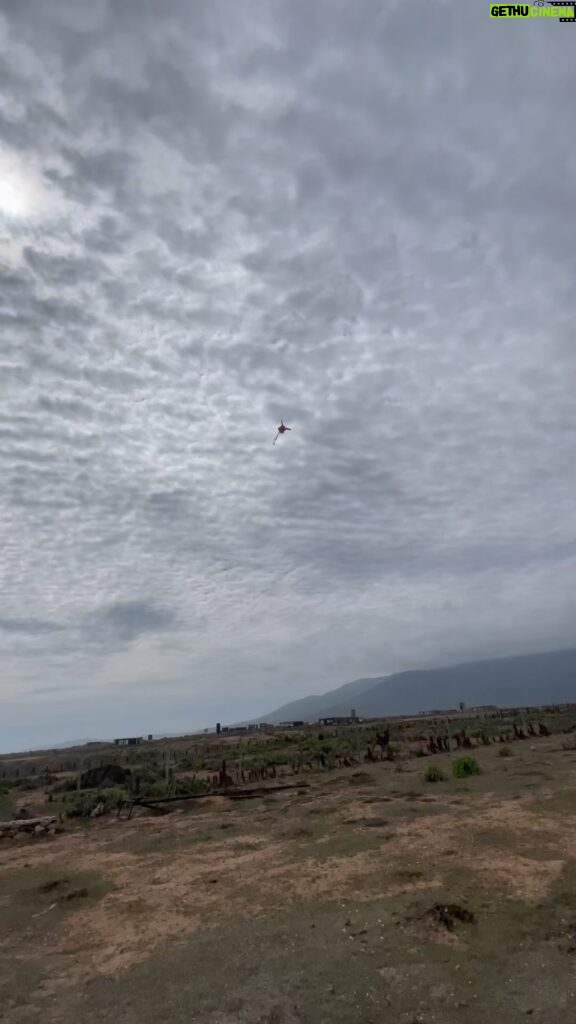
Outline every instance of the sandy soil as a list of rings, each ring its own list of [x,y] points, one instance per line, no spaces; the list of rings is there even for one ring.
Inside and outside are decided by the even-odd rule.
[[[426,784],[418,761],[399,775],[389,763],[370,766],[356,785],[352,769],[318,779],[307,793],[289,792],[234,804],[220,797],[182,806],[166,817],[138,816],[127,822],[107,820],[46,840],[24,840],[0,846],[0,996],[5,1024],[79,1020],[202,1021],[206,1024],[345,1021],[467,1022],[532,1020],[544,1024],[576,1019],[576,845],[574,788],[576,760],[551,737],[503,762],[494,749],[477,752],[485,773],[473,780]],[[449,902],[471,909],[475,923],[443,927],[429,913],[432,906]],[[160,991],[170,1012],[157,1008]],[[290,975],[301,980],[292,992]],[[436,759],[449,767],[449,755]]]

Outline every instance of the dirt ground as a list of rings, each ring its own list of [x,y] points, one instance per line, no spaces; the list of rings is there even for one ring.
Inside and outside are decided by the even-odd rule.
[[[563,750],[560,736],[514,744],[513,757],[501,758],[497,746],[473,751],[485,772],[472,779],[426,783],[423,774],[431,759],[448,771],[454,754],[414,760],[397,767],[385,762],[315,777],[309,786],[238,803],[217,796],[179,805],[165,818],[144,814],[129,821],[101,820],[54,837],[6,841],[0,847],[0,1014],[4,1024],[96,1024],[233,1024],[485,1024],[576,1022],[576,751]]]

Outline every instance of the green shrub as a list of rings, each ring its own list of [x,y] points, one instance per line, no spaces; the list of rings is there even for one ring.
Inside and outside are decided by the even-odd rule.
[[[505,758],[513,756],[513,751],[508,746],[504,746],[499,749],[499,757]]]
[[[144,787],[141,795],[152,799],[164,797],[172,794],[170,782],[163,779],[158,779],[151,782]]]
[[[3,778],[1,783],[3,790],[19,790],[28,793],[38,789],[38,788],[42,783],[42,778]]]
[[[100,790],[97,795],[97,802],[103,804],[106,812],[116,811],[128,798],[127,791],[119,787],[111,787]]]
[[[259,768],[266,765],[284,765],[290,760],[290,752],[284,750],[280,751],[258,752],[254,755],[249,747],[242,761],[245,768]]]
[[[72,818],[79,817],[89,817],[93,810],[102,803],[105,813],[110,813],[117,810],[128,797],[127,791],[119,787],[110,787],[99,791],[93,790],[87,790],[66,794],[63,799],[63,807],[67,816]]]
[[[446,780],[446,776],[443,770],[438,765],[432,764],[429,765],[424,774],[425,781],[432,783],[438,782]]]
[[[140,783],[140,793],[148,792],[149,787],[159,781],[163,781],[165,777],[165,768],[146,766],[143,770],[136,773]]]
[[[53,793],[63,793],[76,792],[78,787],[76,778],[70,778],[56,783],[53,787]]]
[[[351,754],[354,748],[349,739],[345,737],[327,737],[321,740],[311,736],[301,739],[298,744],[298,747],[301,752],[311,757],[316,757],[322,754],[327,756],[339,754],[344,755]]]
[[[36,780],[29,778],[23,778],[15,781],[13,788],[26,792],[27,791],[32,791],[38,788],[40,783]]]
[[[80,817],[89,817],[91,812],[97,805],[98,801],[94,792],[86,791],[66,794],[63,805],[67,817],[73,818]]]
[[[455,777],[460,779],[482,774],[482,771],[475,758],[471,756],[464,756],[455,760],[452,764],[452,771]]]
[[[206,759],[196,756],[186,756],[178,762],[178,771],[201,771],[207,769],[208,765]]]
[[[209,791],[210,787],[208,782],[194,778],[178,778],[172,781],[175,783],[175,795],[183,795],[181,796],[200,794]]]
[[[183,796],[193,795],[208,792],[210,788],[209,783],[195,778],[171,778],[169,779],[159,779],[149,784],[142,795],[146,797],[160,799],[164,797]]]

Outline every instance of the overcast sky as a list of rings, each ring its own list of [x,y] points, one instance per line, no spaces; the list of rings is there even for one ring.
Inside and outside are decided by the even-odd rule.
[[[480,657],[575,645],[576,256],[575,27],[551,20],[491,20],[488,3],[456,0],[95,0],[3,0],[0,16],[0,750],[80,738],[184,730],[264,713],[287,700],[365,676]],[[281,416],[293,429],[271,445]]]

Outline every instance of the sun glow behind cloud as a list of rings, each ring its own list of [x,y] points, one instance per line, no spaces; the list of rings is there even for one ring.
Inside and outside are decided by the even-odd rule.
[[[0,148],[0,216],[6,220],[21,221],[44,219],[51,214],[54,204],[54,195],[48,191],[35,168],[27,165],[14,154],[8,150]]]
[[[18,184],[12,181],[8,178],[2,177],[0,180],[0,211],[4,214],[10,217],[21,217],[26,216],[29,206],[29,202],[24,189],[19,187]]]

